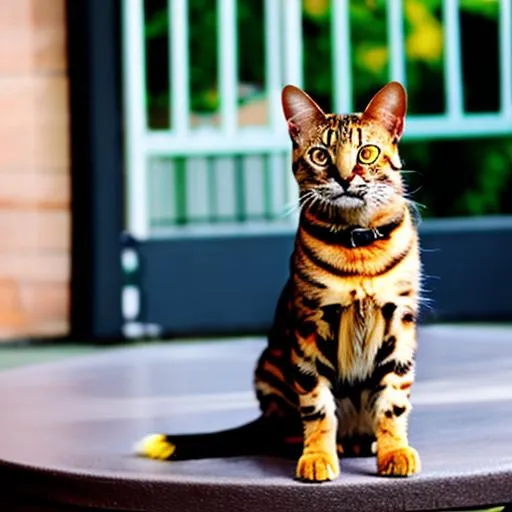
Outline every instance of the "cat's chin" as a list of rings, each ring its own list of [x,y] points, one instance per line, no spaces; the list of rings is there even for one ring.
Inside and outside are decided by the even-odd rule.
[[[355,210],[363,208],[366,204],[364,200],[360,197],[352,195],[347,194],[343,194],[334,200],[333,203],[335,207],[341,210]]]

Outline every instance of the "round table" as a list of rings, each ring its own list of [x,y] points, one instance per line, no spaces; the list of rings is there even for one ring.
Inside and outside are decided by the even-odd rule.
[[[348,510],[436,510],[512,503],[512,327],[431,325],[420,328],[416,383],[413,388],[410,439],[422,456],[423,473],[407,480],[376,477],[374,458],[342,459],[340,479],[325,484],[304,484],[293,479],[294,461],[270,457],[245,457],[160,463],[135,457],[130,450],[135,441],[150,432],[199,432],[232,427],[256,417],[259,411],[252,390],[252,370],[265,340],[252,338],[232,340],[173,342],[107,349],[95,355],[8,371],[0,373],[0,483],[0,510],[17,511],[117,510],[126,511],[243,511],[279,510],[337,512]]]

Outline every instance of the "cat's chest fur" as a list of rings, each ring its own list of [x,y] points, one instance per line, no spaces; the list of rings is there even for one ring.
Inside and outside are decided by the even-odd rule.
[[[382,341],[384,333],[384,322],[379,305],[380,301],[373,293],[369,294],[367,289],[361,285],[352,287],[341,294],[335,290],[326,289],[322,302],[321,310],[331,309],[335,314],[327,315],[323,314],[317,321],[318,334],[329,343],[336,345],[336,369],[339,378],[349,382],[365,380],[373,372],[375,356]]]
[[[334,340],[337,344],[337,362],[339,374],[346,381],[364,380],[373,373],[375,356],[383,338],[384,330],[384,324],[380,310],[373,298],[365,297],[360,300],[356,300],[341,310],[338,332]]]

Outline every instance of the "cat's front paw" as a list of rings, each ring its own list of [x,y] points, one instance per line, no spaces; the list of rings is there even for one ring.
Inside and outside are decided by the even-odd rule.
[[[303,454],[299,460],[297,465],[296,476],[299,480],[314,482],[319,482],[333,480],[339,475],[339,462],[336,454],[331,454],[327,452],[317,452],[313,453]]]
[[[152,434],[145,437],[136,444],[134,450],[136,454],[140,456],[158,460],[169,460],[175,451],[176,447],[173,443],[170,442],[165,434]]]
[[[407,446],[377,454],[377,466],[378,474],[384,476],[390,476],[401,477],[410,476],[421,471],[421,464],[418,452],[412,447]]]

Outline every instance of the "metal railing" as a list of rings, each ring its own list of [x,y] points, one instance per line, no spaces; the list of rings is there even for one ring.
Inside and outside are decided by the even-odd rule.
[[[284,216],[285,208],[296,198],[296,190],[289,164],[290,146],[281,113],[280,92],[284,83],[303,84],[302,6],[300,0],[262,0],[264,11],[265,85],[267,124],[263,126],[239,126],[238,119],[237,35],[236,30],[237,0],[217,0],[218,39],[217,43],[220,98],[219,126],[191,127],[188,39],[188,0],[169,0],[170,83],[170,128],[162,130],[151,130],[148,125],[146,106],[146,61],[144,41],[144,0],[123,0],[123,47],[126,144],[127,210],[127,228],[138,238],[232,234],[294,230],[295,216]],[[447,111],[439,115],[409,115],[406,133],[407,139],[486,136],[512,133],[512,18],[511,0],[499,0],[499,65],[500,107],[497,113],[468,113],[464,111],[464,89],[461,60],[459,6],[457,0],[442,0],[442,11],[444,34],[443,63]],[[350,112],[353,108],[353,97],[349,0],[331,0],[333,103],[336,112]],[[406,57],[404,45],[404,17],[402,0],[388,0],[387,5],[387,42],[389,53],[389,78],[406,84]]]

